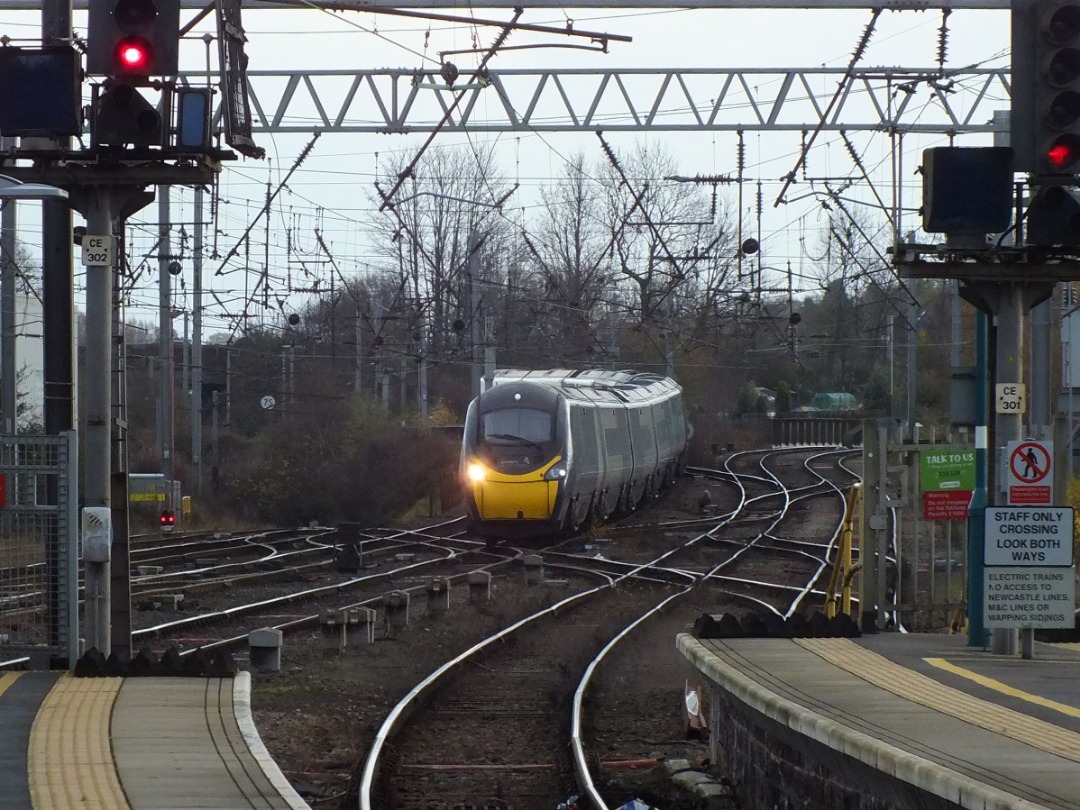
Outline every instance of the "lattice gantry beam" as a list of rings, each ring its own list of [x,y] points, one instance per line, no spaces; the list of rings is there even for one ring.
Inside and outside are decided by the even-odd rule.
[[[340,71],[248,71],[254,132],[270,133],[323,131],[347,133],[402,133],[431,131],[449,108],[457,91],[467,94],[443,131],[505,132],[654,131],[802,131],[816,126],[846,72],[839,68],[783,69],[640,69],[492,70],[480,82],[462,72],[457,90],[449,89],[436,71],[395,69]],[[857,68],[823,129],[943,133],[992,132],[993,112],[1010,107],[1009,69],[969,68],[942,73],[936,69]],[[192,72],[181,79],[198,85],[204,78]]]

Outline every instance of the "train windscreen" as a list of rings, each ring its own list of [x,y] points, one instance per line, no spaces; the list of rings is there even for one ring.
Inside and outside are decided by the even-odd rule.
[[[552,413],[544,410],[525,408],[507,408],[490,411],[481,415],[479,443],[482,454],[498,470],[508,473],[519,473],[538,468],[551,458],[555,443],[555,423]]]
[[[523,408],[500,409],[482,415],[482,435],[485,442],[497,444],[505,444],[519,442],[545,444],[551,441],[553,436],[553,420],[551,414],[542,410]]]

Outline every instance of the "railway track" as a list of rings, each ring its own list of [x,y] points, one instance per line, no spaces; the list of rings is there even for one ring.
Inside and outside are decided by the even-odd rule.
[[[269,626],[290,636],[289,672],[256,677],[253,699],[261,733],[288,775],[313,797],[341,796],[343,805],[381,808],[550,807],[578,792],[598,808],[618,806],[656,782],[656,756],[685,756],[695,743],[685,740],[681,710],[682,673],[672,659],[673,637],[703,613],[755,611],[781,616],[816,607],[816,584],[828,565],[840,516],[841,490],[854,478],[836,464],[842,452],[801,450],[735,454],[716,470],[696,469],[681,483],[676,504],[658,500],[620,525],[546,546],[492,548],[463,534],[458,520],[407,531],[309,531],[238,537],[219,536],[150,538],[133,553],[136,603],[160,601],[165,609],[136,613],[135,645],[157,652],[229,649],[242,659],[250,631]],[[370,643],[328,660],[318,642],[319,614],[326,609],[366,608],[379,619]],[[408,592],[414,605],[410,624],[393,632],[380,607],[388,592]],[[426,600],[434,577],[454,588],[454,609],[437,614]],[[491,577],[491,601],[461,600],[469,577],[481,571]],[[542,581],[528,584],[527,556],[542,559]],[[329,745],[342,754],[323,764],[309,749]],[[699,490],[709,490],[709,504],[694,504]],[[270,689],[273,699],[260,703],[260,686]],[[319,696],[335,709],[311,704]]]
[[[779,533],[795,505],[817,498],[831,504],[842,496],[842,487],[802,463],[796,485],[788,486],[758,457],[754,473],[728,467],[708,473],[737,492],[732,508],[702,520],[650,522],[654,550],[658,532],[665,550],[645,562],[623,559],[618,529],[610,546],[592,542],[584,553],[546,550],[544,564],[608,579],[608,584],[588,589],[491,636],[446,663],[407,694],[387,715],[365,761],[358,793],[361,808],[472,807],[528,808],[554,805],[574,793],[583,793],[595,808],[609,807],[604,791],[621,802],[627,793],[602,765],[602,753],[618,747],[621,762],[649,762],[650,757],[613,744],[625,736],[597,721],[613,691],[594,675],[625,669],[633,659],[638,639],[668,625],[675,610],[685,618],[694,605],[770,611],[777,616],[791,615],[802,607],[825,565],[843,511],[833,508],[827,519],[832,529],[812,553],[801,547],[807,539],[790,540]],[[798,560],[799,566],[775,565],[778,555]],[[641,525],[628,529],[631,537],[641,537]],[[751,510],[760,510],[754,521],[746,520]]]

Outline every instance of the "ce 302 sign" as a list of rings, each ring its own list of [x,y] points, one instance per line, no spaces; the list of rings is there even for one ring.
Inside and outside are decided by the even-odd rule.
[[[87,266],[112,266],[114,250],[113,244],[114,240],[111,235],[93,235],[87,234],[82,236],[82,265]]]

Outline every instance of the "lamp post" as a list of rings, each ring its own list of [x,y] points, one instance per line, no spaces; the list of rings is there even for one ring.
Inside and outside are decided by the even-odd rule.
[[[0,368],[0,382],[2,389],[0,396],[0,433],[11,434],[16,433],[17,395],[16,377],[15,328],[15,235],[17,227],[16,201],[25,200],[68,199],[68,193],[63,189],[42,184],[24,183],[4,175],[0,175],[0,235],[0,264],[2,268],[0,275]]]
[[[0,200],[67,200],[69,196],[67,191],[61,188],[44,184],[30,183],[25,183],[5,175],[0,175]]]
[[[0,410],[0,425],[3,433],[14,434],[16,430],[17,399],[15,337],[15,232],[17,227],[16,202],[20,200],[45,201],[67,201],[69,196],[66,190],[45,184],[25,183],[5,175],[0,175],[0,268],[0,380],[2,403]],[[59,538],[58,522],[45,536],[46,581],[51,583],[47,597],[48,634],[66,653],[72,663],[78,655],[79,623],[78,598],[77,520],[68,520],[68,538]],[[89,616],[92,609],[104,613],[106,624],[108,615],[108,566],[97,566],[99,577],[92,583],[92,573],[87,573],[86,600]],[[61,627],[62,609],[66,605],[66,627]],[[58,552],[67,549],[66,557],[61,559]],[[74,426],[69,426],[74,447]]]

